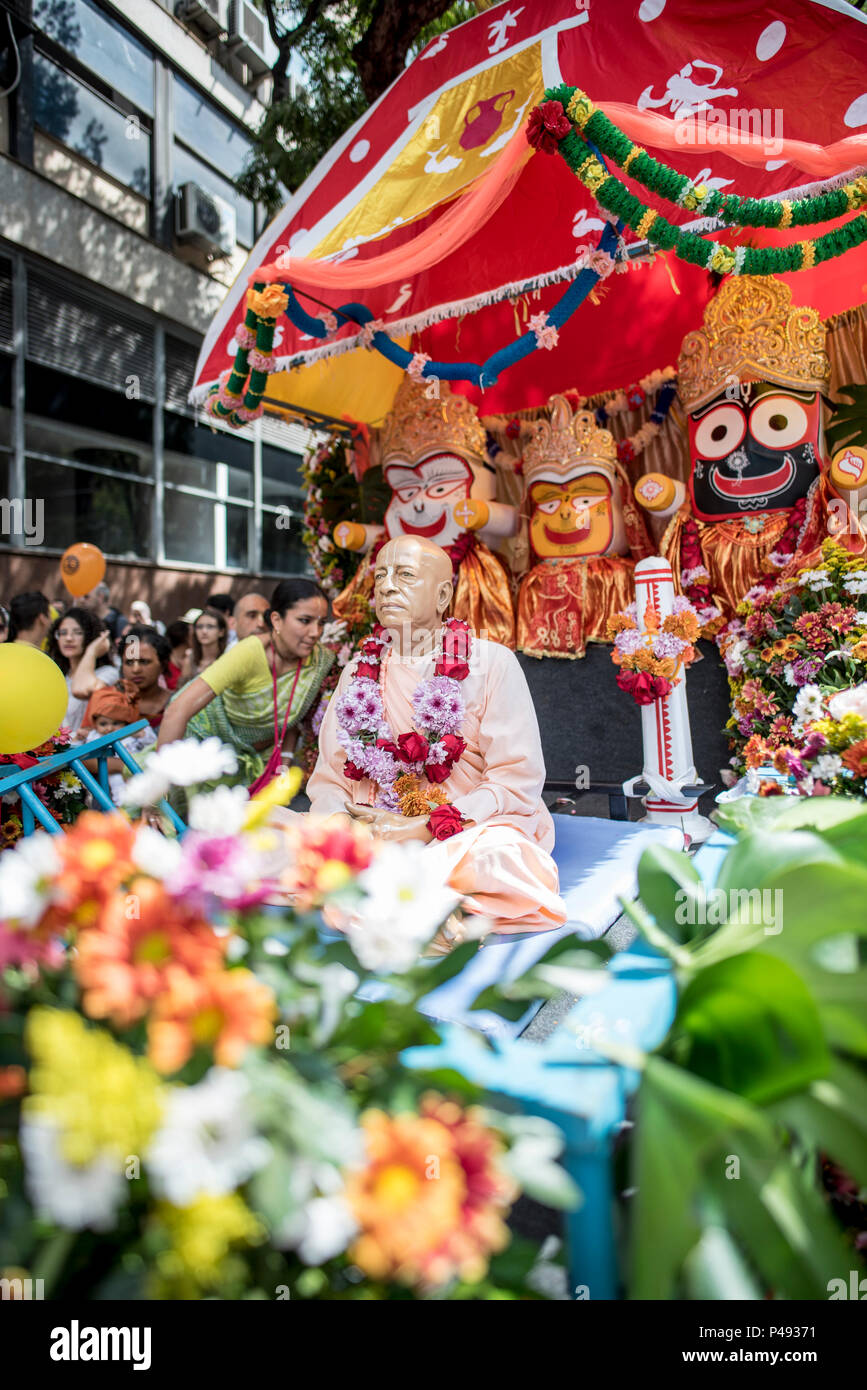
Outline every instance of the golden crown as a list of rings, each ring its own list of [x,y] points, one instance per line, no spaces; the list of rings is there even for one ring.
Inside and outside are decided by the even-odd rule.
[[[452,394],[448,381],[416,381],[406,376],[398,391],[392,411],[385,420],[380,438],[380,453],[384,465],[394,455],[414,464],[433,451],[441,449],[455,452],[471,461],[486,464],[486,433],[478,418],[475,406],[463,396]],[[430,391],[433,384],[439,394]]]
[[[593,412],[585,410],[572,411],[569,401],[563,395],[554,395],[548,400],[550,419],[542,418],[534,422],[531,433],[523,451],[523,475],[526,488],[537,475],[544,472],[555,478],[567,478],[576,467],[583,465],[596,466],[613,480],[618,471],[616,446],[611,432],[599,426]]]
[[[678,363],[678,394],[688,412],[709,402],[726,387],[730,378],[754,378],[780,385],[821,390],[829,384],[830,364],[825,348],[825,328],[815,308],[792,306],[789,286],[773,277],[740,276],[728,278],[705,310],[703,328],[685,335]]]

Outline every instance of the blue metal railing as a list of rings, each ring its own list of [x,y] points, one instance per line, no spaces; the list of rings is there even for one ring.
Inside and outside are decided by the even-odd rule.
[[[68,768],[76,775],[90,794],[99,810],[109,812],[117,809],[112,797],[109,784],[108,759],[116,756],[133,775],[143,770],[122,744],[124,739],[146,727],[149,721],[142,719],[117,731],[41,760],[32,767],[15,771],[0,780],[0,796],[9,791],[16,791],[21,799],[23,835],[32,834],[37,823],[50,833],[61,833],[62,827],[40,800],[33,788],[32,784],[51,774]],[[158,805],[178,834],[182,834],[187,827],[167,801],[163,800]],[[91,773],[83,761],[96,758],[97,762],[97,776]]]

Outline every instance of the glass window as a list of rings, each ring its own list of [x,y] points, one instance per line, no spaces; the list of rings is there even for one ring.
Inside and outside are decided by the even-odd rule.
[[[225,509],[226,513],[226,563],[229,568],[247,569],[249,565],[249,529],[253,513],[252,509],[228,505]]]
[[[11,472],[11,454],[4,449],[0,449],[0,497],[9,499],[9,491]],[[0,542],[9,538],[0,534]]]
[[[287,504],[293,506],[292,499],[303,494],[305,486],[301,473],[303,460],[301,456],[263,443],[262,450],[262,492],[263,502],[274,505]]]
[[[126,470],[149,476],[152,470],[150,449],[153,432],[153,409],[146,401],[127,399],[125,394],[32,362],[25,364],[25,397],[28,414],[42,419],[30,419],[26,422],[30,449],[64,458],[75,457],[73,451],[80,444],[80,429],[85,431],[89,442],[102,446],[104,434],[145,444],[148,448],[131,451],[141,462]],[[62,427],[70,425],[81,427],[78,431]],[[97,434],[93,427],[96,421],[101,428]]]
[[[230,178],[237,178],[244,170],[247,158],[252,148],[252,141],[244,132],[183,80],[175,75],[173,80],[174,126],[177,136]]]
[[[144,112],[153,115],[153,59],[145,47],[88,0],[37,0],[34,9],[34,22],[43,32],[89,67],[114,89],[127,97]]]
[[[196,423],[191,417],[166,411],[164,415],[164,442],[166,453],[166,479],[216,492],[224,490],[218,485],[217,464],[225,464],[228,481],[225,494],[247,500],[253,500],[253,442],[235,434]],[[169,456],[186,455],[181,458]]]
[[[285,513],[280,514],[264,509],[262,513],[262,570],[268,574],[283,575],[311,573],[307,552],[302,540],[303,514],[300,508],[293,508],[293,514],[287,529]]]
[[[215,530],[214,511],[215,503],[207,499],[179,492],[171,488],[166,488],[164,503],[164,545],[166,559],[210,566],[215,565]]]
[[[173,148],[173,181],[176,189],[188,181],[196,182],[207,191],[219,197],[236,209],[236,232],[238,243],[248,248],[252,246],[254,239],[254,204],[239,194],[232,184],[177,142]]]
[[[125,479],[100,475],[81,468],[73,468],[28,457],[26,461],[26,484],[28,497],[42,500],[44,504],[45,547],[62,550],[77,541],[86,541],[96,545],[106,554],[120,558],[148,558],[152,555],[150,517],[152,493],[150,487]]]
[[[150,194],[151,138],[134,117],[127,117],[41,54],[34,55],[34,120],[43,130],[134,191],[146,197]]]
[[[14,358],[0,353],[0,444],[11,442],[11,415],[5,408],[11,406],[11,395],[13,366]]]
[[[152,454],[150,448],[143,446],[136,447],[123,439],[116,439],[89,429],[64,426],[50,420],[25,417],[26,445],[29,452],[47,455],[72,462],[137,476],[147,479],[152,475]]]

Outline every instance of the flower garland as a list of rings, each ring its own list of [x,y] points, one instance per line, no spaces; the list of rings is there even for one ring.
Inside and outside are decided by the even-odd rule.
[[[390,637],[379,623],[362,646],[349,688],[337,700],[338,739],[347,756],[343,771],[350,780],[369,779],[378,785],[376,805],[409,817],[431,812],[434,838],[448,838],[444,831],[451,824],[450,835],[461,829],[462,819],[438,785],[446,780],[467,746],[460,733],[466,709],[460,683],[470,674],[471,631],[467,623],[451,617],[444,625],[441,650],[436,660],[433,676],[420,682],[413,695],[413,718],[421,733],[413,730],[395,738],[385,714],[379,682],[384,650],[390,646]],[[422,779],[433,785],[424,789]]]
[[[607,396],[597,408],[596,413],[600,424],[604,426],[607,419],[614,415],[636,410],[646,403],[647,398],[659,391],[667,384],[673,384],[676,390],[677,376],[676,368],[669,366],[663,369],[656,369],[625,390],[620,389]],[[587,403],[582,397],[582,405]]]
[[[830,221],[867,203],[867,176],[859,176],[840,185],[836,180],[828,180],[818,191],[797,199],[751,198],[709,189],[650,156],[601,111],[580,88],[562,87],[556,90],[561,102],[565,94],[566,115],[599,150],[623,169],[634,181],[673,204],[740,228],[786,228]]]
[[[257,283],[247,291],[244,322],[236,327],[235,338],[238,346],[233,367],[221,375],[219,387],[212,387],[204,402],[205,410],[212,417],[237,429],[259,418],[264,412],[263,398],[269,376],[274,370],[273,346],[276,320],[286,310],[287,296],[280,285]]]
[[[672,613],[661,620],[656,608],[649,604],[644,613],[644,631],[638,627],[636,603],[632,603],[624,612],[616,614],[608,621],[608,638],[613,641],[612,660],[620,668],[617,678],[617,686],[632,696],[638,705],[647,705],[666,697],[680,680],[683,669],[696,658],[695,643],[701,632],[702,618],[686,597],[677,595],[674,600]]]
[[[841,255],[867,240],[867,216],[863,213],[843,226],[816,238],[796,242],[782,248],[759,248],[743,245],[734,249],[678,227],[640,201],[602,163],[596,138],[600,126],[604,143],[613,144],[601,122],[607,121],[583,92],[566,84],[545,91],[546,100],[533,110],[526,130],[529,143],[546,153],[558,152],[592,195],[599,207],[630,226],[640,238],[663,250],[671,250],[681,260],[721,274],[776,275],[808,268]],[[674,190],[684,206],[706,214],[723,205],[734,195],[716,198],[700,185],[694,188],[689,180],[670,171],[672,179],[683,179],[692,189],[692,194],[678,183]],[[609,128],[623,139],[623,171],[634,174],[648,164],[665,173],[666,167],[655,162],[608,121]],[[834,192],[843,196],[842,213],[867,202],[867,178],[860,178]],[[734,223],[737,213],[764,205],[764,200],[742,199],[727,203]],[[794,203],[779,204],[786,207],[786,219],[757,225],[790,226]],[[808,217],[801,208],[798,215],[805,221],[828,219]],[[830,192],[819,197],[833,198]]]
[[[302,537],[317,581],[331,600],[335,598],[351,578],[361,559],[358,553],[346,551],[339,554],[331,537],[335,526],[342,520],[357,521],[361,515],[361,497],[359,487],[346,461],[347,436],[334,434],[307,455],[302,465],[301,472],[305,487],[304,526]]]
[[[33,790],[60,825],[71,825],[88,804],[87,794],[80,781],[69,768],[62,768],[33,783]],[[31,751],[17,754],[0,753],[0,779],[12,774],[15,770],[32,768],[40,762],[69,748],[71,741],[70,731],[62,726],[51,738]],[[3,794],[0,798],[0,851],[12,847],[23,835],[20,797],[16,789]]]

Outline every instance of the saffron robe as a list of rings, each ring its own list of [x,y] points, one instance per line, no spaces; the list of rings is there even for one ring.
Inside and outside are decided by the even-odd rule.
[[[559,894],[558,870],[550,854],[554,843],[554,822],[542,799],[545,770],[536,715],[526,680],[514,654],[503,645],[477,638],[472,643],[469,676],[461,683],[466,710],[461,735],[468,746],[442,786],[450,801],[471,824],[448,840],[432,842],[425,851],[440,861],[449,883],[462,897],[464,910],[492,918],[494,932],[512,933],[552,929],[566,922],[566,908]],[[313,814],[328,815],[345,811],[345,803],[375,805],[377,788],[369,779],[353,781],[342,774],[346,756],[339,743],[336,701],[350,683],[352,666],[345,668],[322,723],[319,758],[307,788]],[[380,682],[386,714],[394,737],[413,729],[412,696],[419,682],[433,675],[434,653],[407,659],[388,649],[381,666]]]

